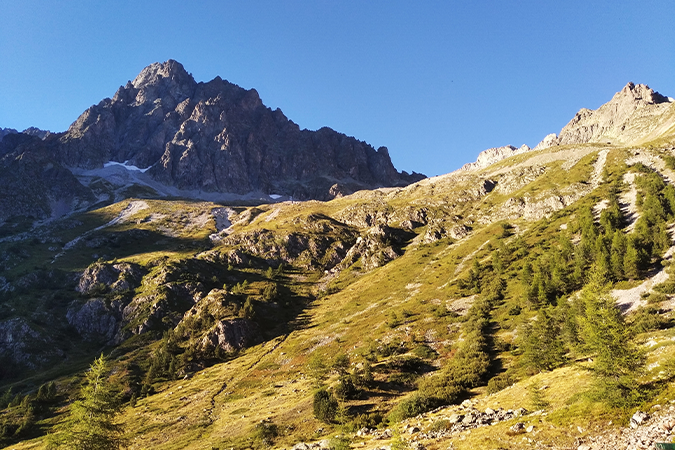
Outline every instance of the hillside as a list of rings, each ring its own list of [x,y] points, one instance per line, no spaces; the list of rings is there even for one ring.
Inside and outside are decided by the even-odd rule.
[[[487,150],[476,163],[458,171],[405,186],[364,190],[328,201],[287,201],[250,207],[204,201],[134,198],[32,227],[23,219],[8,220],[0,229],[0,393],[10,388],[0,420],[4,444],[14,449],[44,449],[46,433],[66,416],[87,365],[102,352],[110,356],[124,406],[120,421],[126,425],[130,449],[275,448],[501,448],[608,448],[674,438],[675,284],[671,279],[675,216],[675,103],[644,86],[630,84],[597,111],[582,110],[561,132],[533,149],[508,147]],[[55,380],[55,394],[47,399],[37,396],[40,386]],[[630,418],[639,410],[649,412],[630,428]]]

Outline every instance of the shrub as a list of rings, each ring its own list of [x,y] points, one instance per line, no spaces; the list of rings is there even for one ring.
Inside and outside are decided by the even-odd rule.
[[[360,392],[353,382],[351,378],[344,375],[340,377],[338,382],[334,389],[334,393],[337,398],[341,400],[348,400],[352,399],[357,398]]]
[[[333,423],[338,411],[338,403],[333,394],[325,389],[321,389],[315,392],[313,402],[313,409],[315,417],[319,420],[325,423]]]
[[[252,435],[253,440],[267,448],[271,446],[278,435],[278,427],[274,423],[263,422],[256,424],[253,430]]]
[[[451,404],[458,400],[465,392],[465,388],[456,382],[450,374],[444,371],[423,380],[419,384],[419,388],[420,394],[431,401],[434,406],[442,404]]]
[[[659,284],[657,284],[653,289],[658,292],[665,294],[675,294],[675,282],[669,281]]]
[[[492,394],[500,391],[512,385],[517,381],[507,372],[498,375],[494,377],[488,381],[487,390],[487,394]]]
[[[670,324],[670,320],[660,314],[658,310],[652,306],[641,307],[633,314],[631,326],[632,330],[637,333],[652,331],[665,328]]]
[[[416,356],[426,359],[430,359],[432,360],[438,358],[438,353],[427,345],[425,344],[420,344],[411,351]]]
[[[350,365],[350,361],[349,356],[343,353],[338,353],[333,359],[331,363],[331,369],[340,375],[344,375],[347,371]]]
[[[329,440],[329,450],[347,450],[352,449],[350,445],[351,441],[347,438],[343,436],[335,436]]]
[[[447,419],[436,420],[430,427],[429,430],[431,432],[438,432],[443,431],[450,430],[452,426],[452,423]]]
[[[388,419],[389,423],[398,422],[407,418],[413,417],[428,411],[435,406],[435,402],[425,395],[417,393],[403,400],[389,413]]]

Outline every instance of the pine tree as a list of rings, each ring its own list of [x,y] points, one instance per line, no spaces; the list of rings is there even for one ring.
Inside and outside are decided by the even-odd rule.
[[[325,423],[330,423],[334,421],[338,410],[338,403],[332,393],[324,389],[320,389],[314,393],[313,408],[315,417]]]
[[[610,256],[610,263],[613,275],[615,279],[620,280],[624,278],[624,255],[626,252],[626,238],[624,234],[621,230],[615,230],[612,240]]]
[[[102,355],[94,361],[85,375],[86,379],[80,391],[80,398],[71,405],[69,417],[63,425],[61,432],[53,436],[47,448],[64,448],[76,450],[115,450],[125,447],[125,441],[123,437],[123,427],[115,421],[121,407],[114,388],[108,377],[110,369],[107,359]]]
[[[632,238],[628,240],[626,250],[624,257],[624,276],[629,279],[639,279],[647,262],[648,256],[644,250],[639,245],[636,239]]]
[[[637,383],[636,379],[644,367],[645,361],[644,354],[632,340],[630,328],[626,326],[621,313],[608,291],[608,287],[602,274],[597,270],[592,273],[590,281],[582,291],[581,297],[584,305],[583,317],[579,318],[580,324],[580,335],[587,352],[594,355],[591,370],[600,384],[604,398],[611,402],[625,402],[635,398],[637,391]]]
[[[544,370],[550,370],[559,366],[565,361],[565,355],[566,351],[562,339],[562,329],[560,324],[552,315],[552,309],[546,308],[542,308],[537,315],[537,320],[525,327],[522,345],[524,358],[527,365],[539,371]]]

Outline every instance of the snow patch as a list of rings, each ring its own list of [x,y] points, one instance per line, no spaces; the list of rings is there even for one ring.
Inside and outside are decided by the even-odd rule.
[[[282,195],[276,194],[270,194],[268,195],[271,199],[276,200],[282,197]]]
[[[152,165],[144,169],[142,169],[138,167],[133,165],[129,165],[128,160],[123,163],[112,161],[106,162],[103,166],[104,168],[113,166],[118,165],[132,171],[138,171],[142,173],[144,173],[152,167]]]

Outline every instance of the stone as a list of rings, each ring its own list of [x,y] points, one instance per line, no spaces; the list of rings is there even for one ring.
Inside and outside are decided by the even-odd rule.
[[[650,417],[648,413],[641,411],[636,411],[630,420],[630,425],[632,428],[636,428],[639,426],[644,424],[649,418]]]
[[[464,417],[464,415],[458,414],[452,414],[448,419],[448,420],[451,424],[460,423]]]
[[[509,428],[509,430],[511,433],[518,434],[525,432],[525,427],[524,423],[520,422],[518,422]]]
[[[471,424],[475,422],[476,422],[477,416],[477,415],[471,412],[467,414],[466,414],[462,420],[462,424]]]

